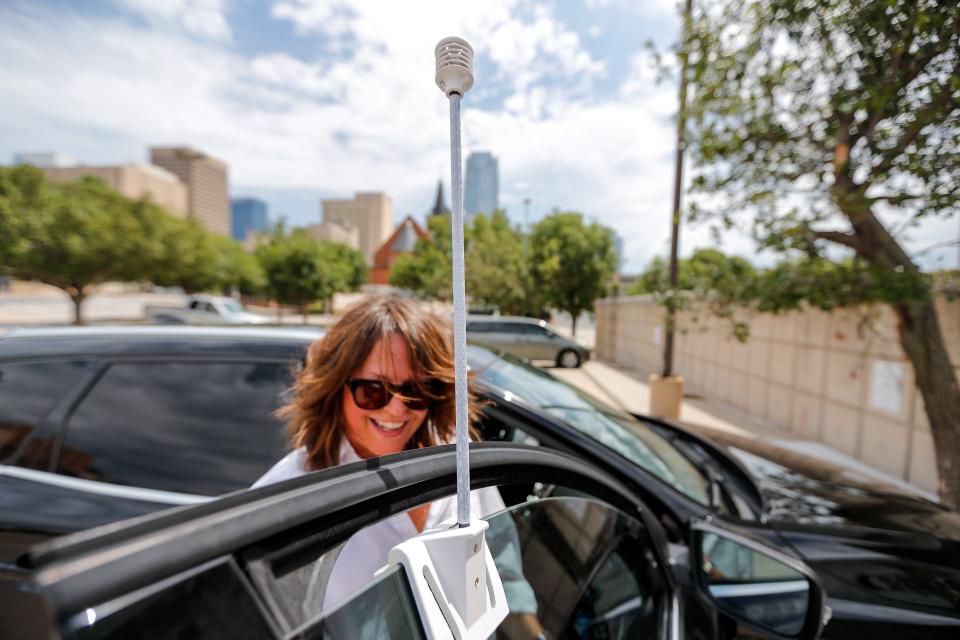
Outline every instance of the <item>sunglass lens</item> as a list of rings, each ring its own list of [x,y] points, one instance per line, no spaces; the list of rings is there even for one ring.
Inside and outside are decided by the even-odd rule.
[[[358,407],[365,410],[375,410],[384,407],[389,401],[385,387],[380,382],[363,380],[356,383],[354,387],[354,399]]]

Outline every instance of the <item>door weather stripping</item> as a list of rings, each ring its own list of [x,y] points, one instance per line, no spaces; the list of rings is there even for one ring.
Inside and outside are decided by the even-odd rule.
[[[403,565],[428,639],[485,640],[491,636],[509,612],[503,586],[485,541],[486,521],[470,521],[470,488],[467,369],[466,356],[463,187],[460,130],[460,100],[474,84],[473,68],[474,50],[464,39],[450,37],[440,41],[436,48],[436,83],[450,100],[452,220],[453,312],[455,373],[457,488],[457,525],[451,528],[427,531],[394,547],[388,555],[388,566]]]

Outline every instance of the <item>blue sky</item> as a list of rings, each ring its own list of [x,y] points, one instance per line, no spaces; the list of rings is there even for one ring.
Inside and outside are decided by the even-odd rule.
[[[158,0],[70,1],[4,0],[0,5],[0,162],[9,162],[16,152],[59,151],[90,165],[146,161],[150,145],[186,144],[228,162],[232,195],[261,197],[268,202],[272,217],[283,216],[296,225],[320,221],[320,197],[349,197],[354,191],[385,191],[394,199],[398,221],[408,213],[421,218],[432,204],[437,180],[444,177],[449,198],[448,103],[433,81],[433,46],[449,34],[465,36],[477,50],[477,83],[464,102],[464,151],[489,150],[500,159],[501,204],[515,221],[522,220],[524,197],[531,198],[531,221],[557,207],[578,211],[615,229],[623,237],[625,271],[637,272],[656,254],[666,254],[670,217],[676,88],[672,83],[657,85],[644,43],[652,40],[663,50],[674,40],[680,25],[674,0],[499,1],[489,2],[362,0]],[[684,228],[683,254],[712,243],[708,228]],[[753,247],[745,235],[727,235],[724,250],[750,255]]]

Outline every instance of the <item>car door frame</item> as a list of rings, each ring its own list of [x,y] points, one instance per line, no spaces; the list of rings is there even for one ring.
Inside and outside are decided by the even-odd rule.
[[[312,543],[322,538],[330,548],[364,526],[456,491],[456,457],[453,445],[422,449],[335,467],[257,489],[238,492],[212,502],[154,514],[49,541],[31,550],[24,562],[34,571],[32,581],[56,621],[64,622],[75,615],[224,556],[240,557],[243,567],[290,543],[292,536],[309,536]],[[611,476],[577,458],[538,447],[499,443],[471,444],[471,488],[523,482],[546,481],[575,488],[618,508],[641,522],[649,534],[658,567],[667,588],[664,603],[673,601],[678,588],[668,564],[669,550],[664,530],[647,506],[629,489]]]

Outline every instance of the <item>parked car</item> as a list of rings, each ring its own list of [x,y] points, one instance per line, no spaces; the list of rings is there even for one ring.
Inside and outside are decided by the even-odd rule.
[[[188,298],[187,304],[183,307],[147,305],[144,311],[146,322],[153,324],[187,324],[200,325],[221,324],[225,325],[234,324],[268,324],[272,322],[270,318],[259,314],[248,312],[240,301],[228,297],[204,295],[195,295]]]
[[[543,320],[523,317],[487,316],[470,316],[467,320],[466,329],[468,337],[473,340],[497,347],[509,353],[528,360],[550,360],[560,367],[577,368],[590,357],[591,350],[576,340],[559,335],[552,327]]]
[[[209,501],[212,494],[246,486],[277,458],[283,441],[281,427],[268,419],[288,375],[317,334],[259,329],[204,328],[127,328],[123,329],[68,329],[27,332],[0,339],[0,420],[9,441],[0,471],[0,548],[8,562],[20,555],[18,570],[26,578],[60,565],[43,552],[20,556],[28,546],[54,534],[76,531],[172,506]],[[595,476],[613,478],[656,522],[655,530],[671,545],[671,564],[700,566],[698,545],[718,542],[702,533],[710,523],[770,551],[812,568],[825,589],[832,614],[823,637],[955,638],[960,624],[960,514],[893,487],[872,484],[830,464],[778,451],[772,443],[744,440],[718,445],[676,424],[618,412],[515,357],[473,345],[468,358],[485,402],[481,430],[485,439],[558,451],[586,465]],[[88,440],[100,448],[91,462],[89,451],[72,446],[72,431],[89,398],[97,399],[98,380],[112,380],[111,368],[130,363],[158,363],[190,358],[189,364],[244,362],[283,365],[271,375],[264,367],[248,370],[233,388],[204,392],[216,379],[185,367],[175,370],[177,383],[133,375],[124,391],[104,395],[128,398],[101,418],[122,436]],[[207,412],[213,428],[205,428],[206,419],[193,420],[187,429],[176,430],[181,413],[156,423],[150,418],[164,410],[159,402],[138,410],[141,399],[168,394],[166,383],[195,411],[201,398],[259,407],[264,423],[238,428],[239,437],[231,437],[232,419],[216,420],[228,408]],[[529,496],[558,498],[571,488],[549,474],[537,480],[509,468],[497,483],[508,505],[529,505]],[[112,451],[138,451],[130,432],[151,437],[126,469],[147,468],[146,478],[103,475],[96,456],[110,457]],[[703,602],[696,588],[682,595],[688,616],[714,617],[712,607],[688,603],[689,598]],[[31,460],[30,451],[47,451],[44,468],[16,466]],[[730,611],[719,618],[720,628],[736,624]],[[74,561],[88,552],[65,542]],[[190,459],[208,441],[211,445],[204,460]],[[712,552],[710,561],[744,555]],[[215,513],[191,506],[192,517]],[[381,504],[372,498],[367,504],[374,512]],[[234,457],[255,462],[234,466]],[[169,428],[174,437],[153,435]],[[230,505],[248,504],[232,495]],[[105,534],[86,534],[85,541]],[[588,523],[575,520],[584,532]],[[779,609],[789,617],[790,605]]]

